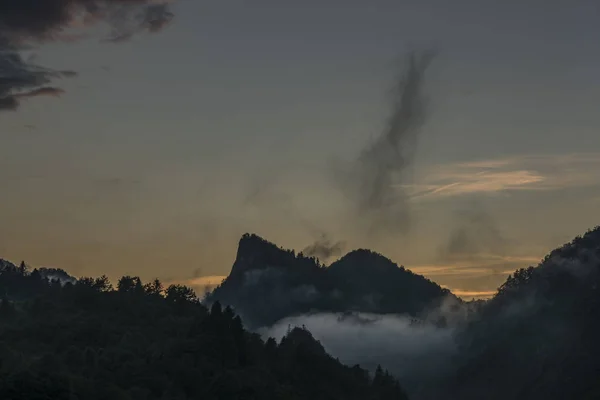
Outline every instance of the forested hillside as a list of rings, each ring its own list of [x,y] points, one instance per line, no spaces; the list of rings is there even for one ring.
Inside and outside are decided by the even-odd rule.
[[[264,340],[246,329],[240,317],[213,296],[209,310],[188,287],[176,285],[163,288],[159,280],[143,284],[138,277],[122,277],[114,289],[106,277],[76,279],[59,269],[30,270],[24,263],[18,267],[0,259],[0,399],[324,399],[407,399],[405,392],[392,376],[378,367],[371,376],[358,366],[345,366],[330,356],[306,328],[291,326],[280,341]],[[509,276],[494,298],[474,308],[455,324],[411,324],[405,319],[426,303],[419,303],[448,293],[377,254],[364,250],[353,252],[326,269],[315,260],[280,249],[257,237],[244,237],[231,275],[216,293],[235,295],[235,287],[243,291],[237,301],[257,296],[244,310],[250,310],[277,297],[282,302],[254,315],[268,319],[282,313],[309,311],[316,305],[329,307],[337,318],[327,320],[335,341],[348,339],[345,330],[360,325],[362,341],[374,337],[386,339],[388,331],[397,333],[385,345],[385,352],[364,356],[371,362],[379,358],[385,367],[402,364],[404,350],[415,363],[423,359],[428,369],[396,369],[414,400],[599,399],[600,344],[600,228],[594,229],[550,253],[537,267],[522,268]],[[336,313],[370,305],[382,310],[404,309],[406,314],[387,314],[380,324],[373,313],[373,323],[352,322]],[[364,294],[380,293],[365,300]],[[436,346],[421,346],[429,340]],[[384,355],[395,354],[394,361]],[[444,345],[453,351],[444,353]]]
[[[538,266],[519,269],[499,288],[497,295],[486,304],[457,338],[461,348],[461,355],[456,362],[457,374],[447,379],[454,399],[479,399],[483,397],[490,399],[600,399],[600,344],[597,339],[600,335],[600,226],[549,253]]]
[[[236,258],[230,274],[207,298],[208,302],[217,301],[234,307],[251,327],[268,326],[283,318],[311,312],[359,312],[409,314],[415,316],[429,307],[434,307],[449,296],[460,301],[449,291],[422,276],[415,274],[378,253],[362,249],[350,252],[329,266],[322,265],[317,259],[283,249],[256,235],[246,234],[240,239]]]
[[[241,320],[229,307],[224,308],[216,301],[209,310],[198,301],[192,290],[184,286],[174,285],[164,289],[159,281],[143,284],[137,277],[122,277],[114,289],[106,277],[78,279],[74,285],[58,270],[49,271],[63,280],[50,280],[37,270],[29,271],[24,264],[18,267],[3,261],[0,273],[0,399],[54,400],[69,399],[93,400],[208,399],[308,399],[407,399],[397,381],[380,369],[372,377],[360,367],[347,367],[328,355],[320,344],[304,328],[293,328],[279,344],[271,338],[265,342],[257,335],[245,330]]]

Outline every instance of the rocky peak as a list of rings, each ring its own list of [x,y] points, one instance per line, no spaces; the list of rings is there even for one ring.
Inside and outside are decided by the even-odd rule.
[[[295,252],[283,250],[272,243],[255,234],[246,233],[240,239],[236,256],[230,275],[234,279],[239,276],[250,270],[265,268],[269,266],[284,266],[290,264],[295,258]]]

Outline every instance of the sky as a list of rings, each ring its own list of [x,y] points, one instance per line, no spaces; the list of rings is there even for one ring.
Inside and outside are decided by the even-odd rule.
[[[24,58],[66,74],[64,78],[52,81],[55,96],[21,95],[17,109],[0,111],[0,257],[34,266],[61,267],[77,276],[106,274],[114,280],[125,274],[202,286],[220,281],[231,269],[240,235],[253,232],[286,248],[301,250],[323,235],[345,244],[345,250],[368,247],[468,298],[490,296],[514,269],[536,264],[549,251],[600,223],[600,115],[596,111],[600,98],[599,4],[593,0],[501,2],[486,0],[357,1],[226,1],[178,0],[167,5],[174,16],[167,25],[149,25],[121,38],[103,24],[78,30],[86,35],[53,38],[21,51]],[[427,73],[426,87],[430,108],[408,176],[394,185],[408,196],[411,226],[401,233],[371,235],[356,223],[335,183],[333,167],[352,158],[383,130],[390,111],[390,91],[407,50],[433,48],[438,52]]]

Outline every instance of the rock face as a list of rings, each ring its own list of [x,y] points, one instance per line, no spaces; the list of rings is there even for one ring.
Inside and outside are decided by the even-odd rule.
[[[248,272],[276,267],[288,272],[293,269],[312,270],[318,270],[319,267],[313,258],[298,256],[291,250],[285,250],[266,240],[254,234],[246,234],[240,239],[235,261],[228,279],[236,280],[242,279],[244,274]]]
[[[405,313],[416,315],[427,307],[452,294],[436,284],[397,265],[380,254],[366,250],[352,251],[328,267],[320,264],[318,260],[280,248],[257,235],[245,234],[240,240],[235,262],[227,279],[207,297],[209,302],[218,300],[222,303],[233,306],[249,325],[256,327],[270,325],[283,318],[309,312],[324,312],[357,311],[381,313]]]

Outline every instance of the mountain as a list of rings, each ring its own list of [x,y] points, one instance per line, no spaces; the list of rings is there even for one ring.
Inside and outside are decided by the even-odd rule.
[[[497,295],[483,306],[478,314],[457,338],[462,350],[456,361],[456,375],[451,377],[444,390],[457,399],[585,399],[600,399],[600,383],[599,378],[600,364],[600,226],[549,253],[538,266],[520,269],[510,276],[499,289]]]
[[[0,399],[57,400],[83,399],[148,400],[177,400],[196,399],[219,400],[277,400],[281,399],[302,400],[406,400],[406,395],[398,382],[385,371],[378,369],[372,377],[358,366],[347,367],[326,353],[322,345],[304,328],[293,328],[278,344],[273,338],[266,341],[244,329],[242,321],[229,307],[223,309],[217,301],[208,310],[194,295],[192,289],[179,285],[172,285],[163,290],[161,283],[156,281],[145,284],[137,277],[122,277],[115,290],[106,278],[84,278],[63,284],[56,280],[51,282],[36,271],[10,265],[0,271],[0,287],[10,287],[12,299],[0,299]]]
[[[382,255],[369,250],[359,249],[347,254],[327,268],[326,272],[336,284],[337,289],[346,295],[347,301],[342,311],[360,311],[378,313],[406,313],[412,315],[416,315],[448,297],[454,297],[449,290],[442,288],[437,284],[398,265]]]
[[[418,353],[410,352],[403,356],[401,350],[405,344],[389,341],[389,353],[400,360],[407,356],[421,358],[432,374],[421,372],[399,376],[412,398],[417,400],[526,399],[600,399],[600,382],[597,378],[600,368],[600,234],[598,227],[551,252],[537,265],[519,269],[509,276],[492,299],[475,305],[463,303],[470,311],[453,326],[406,326],[400,321],[402,340],[413,337],[425,342],[427,334],[431,338],[448,338],[449,357],[439,353],[445,348],[423,348]],[[244,235],[231,274],[209,298],[230,304],[250,319],[255,326],[264,326],[284,317],[315,312],[333,312],[356,311],[379,314],[385,313],[417,315],[451,295],[435,284],[397,265],[379,254],[366,250],[352,251],[328,267],[321,265],[315,260],[277,246],[254,235]],[[366,355],[362,362],[378,360],[393,371],[395,361],[386,359],[382,352],[378,359]],[[381,333],[372,336],[385,338],[386,325],[371,325]],[[354,326],[339,320],[339,330]],[[361,335],[368,341],[366,325]],[[328,348],[342,349],[328,341]],[[340,331],[338,340],[344,340],[345,335]],[[411,348],[421,348],[416,341]]]
[[[255,235],[243,235],[230,276],[209,297],[210,310],[186,286],[172,285],[164,290],[159,280],[145,284],[137,277],[122,277],[115,290],[106,277],[61,281],[64,271],[43,269],[30,271],[23,262],[19,267],[3,260],[0,265],[0,398],[42,399],[231,399],[406,399],[405,387],[413,400],[600,399],[600,230],[599,226],[550,253],[535,267],[522,268],[510,275],[491,300],[478,304],[455,323],[446,325],[420,319],[415,324],[398,315],[364,317],[333,314],[337,322],[327,323],[327,329],[337,329],[334,340],[341,344],[344,331],[360,325],[358,341],[349,342],[352,351],[368,340],[384,348],[364,355],[370,362],[395,363],[411,374],[400,376],[402,385],[383,369],[374,367],[373,376],[359,366],[347,367],[325,351],[343,348],[317,341],[307,329],[290,326],[279,342],[271,338],[265,340],[247,330],[245,326],[265,326],[284,317],[316,311],[352,311],[417,315],[452,294],[376,253],[366,250],[352,251],[328,267],[313,259],[279,247]],[[253,320],[245,325],[231,307],[221,307],[223,300]],[[371,337],[369,329],[380,330]]]
[[[240,240],[235,261],[230,274],[206,299],[209,303],[216,301],[232,306],[251,327],[268,326],[283,318],[310,312],[347,312],[396,313],[416,315],[428,308],[434,306],[449,296],[456,299],[449,291],[423,277],[397,265],[380,254],[362,249],[350,252],[328,267],[320,264],[318,260],[281,248],[257,235],[245,234]]]

